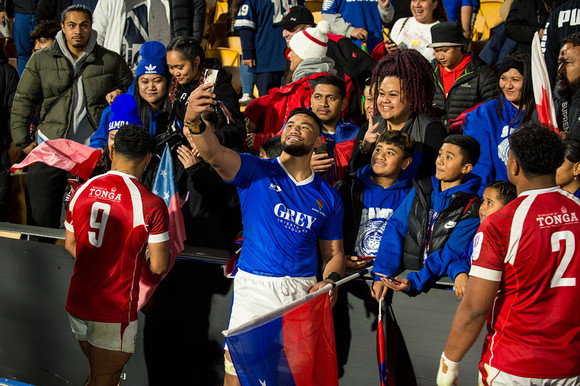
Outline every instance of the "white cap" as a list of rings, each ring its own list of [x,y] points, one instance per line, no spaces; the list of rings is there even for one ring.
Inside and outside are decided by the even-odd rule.
[[[327,35],[331,30],[330,25],[327,21],[323,20],[318,23],[316,27],[310,27],[295,34],[291,39],[289,43],[290,48],[296,55],[302,59],[313,58],[318,58],[326,56],[328,39]]]

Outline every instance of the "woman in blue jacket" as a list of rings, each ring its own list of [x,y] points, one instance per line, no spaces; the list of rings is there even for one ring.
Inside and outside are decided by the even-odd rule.
[[[478,164],[473,168],[473,173],[481,177],[482,181],[479,191],[480,197],[490,181],[499,180],[508,180],[506,164],[509,150],[509,136],[519,125],[529,122],[536,110],[533,93],[529,55],[517,52],[505,58],[499,67],[500,78],[499,85],[501,92],[497,99],[484,103],[472,112],[466,115],[466,120],[463,129],[464,134],[474,137],[480,144],[481,155]]]
[[[169,115],[164,105],[168,95],[168,83],[169,73],[167,66],[165,45],[156,41],[149,41],[142,45],[139,53],[141,57],[136,72],[136,78],[127,93],[134,96],[143,127],[147,128],[153,137],[166,129]],[[98,129],[90,138],[90,147],[104,149],[107,144],[108,132],[115,128],[109,126],[119,121],[112,121],[113,113],[110,106],[103,111]]]

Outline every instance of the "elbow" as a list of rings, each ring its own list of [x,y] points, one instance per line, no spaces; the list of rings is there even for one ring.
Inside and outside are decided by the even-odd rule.
[[[161,275],[166,273],[169,269],[169,258],[167,258],[163,263],[151,264],[150,264],[149,268],[152,273],[157,275]]]

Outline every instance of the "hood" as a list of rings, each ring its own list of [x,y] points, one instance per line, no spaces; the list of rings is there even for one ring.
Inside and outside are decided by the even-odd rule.
[[[366,189],[375,189],[385,191],[387,190],[391,191],[407,189],[411,186],[411,180],[410,179],[398,181],[390,187],[385,188],[375,183],[372,179],[372,165],[369,164],[361,168],[357,172],[357,176],[364,184]]]
[[[293,82],[307,76],[318,73],[330,73],[336,76],[335,62],[331,59],[325,56],[321,57],[304,59],[297,67],[292,76],[292,80]]]
[[[82,64],[88,55],[92,53],[96,45],[97,37],[97,31],[93,30],[90,36],[86,47],[81,56],[75,61],[72,57],[71,53],[68,49],[64,35],[62,31],[59,31],[56,36],[55,39],[63,55],[72,63],[75,68],[75,73]]]
[[[432,194],[432,207],[436,212],[440,212],[443,209],[448,206],[453,194],[458,192],[469,193],[477,195],[481,184],[481,178],[473,173],[470,173],[465,176],[463,183],[457,186],[453,187],[441,192],[439,186],[439,180],[434,176],[431,177],[434,190]]]

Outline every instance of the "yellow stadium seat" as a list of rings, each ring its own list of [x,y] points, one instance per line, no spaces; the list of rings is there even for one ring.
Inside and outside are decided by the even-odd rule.
[[[205,56],[211,58],[218,58],[223,66],[238,66],[239,68],[240,62],[240,54],[236,51],[228,48],[220,47],[215,47],[217,48],[212,48],[205,51]]]
[[[227,39],[228,43],[227,47],[231,49],[236,50],[240,55],[242,54],[241,41],[239,36],[228,36]]]
[[[321,11],[316,11],[318,12],[312,12],[314,19],[314,21],[316,24],[323,20],[321,13]]]
[[[503,3],[503,0],[480,0],[480,8],[475,21],[473,35],[473,40],[486,40],[490,38],[490,30],[495,27],[504,22],[503,18],[500,15],[499,10]]]
[[[215,4],[215,11],[213,21],[214,23],[218,22],[218,21],[223,14],[225,14],[227,18],[228,8],[228,2],[226,1],[217,1]]]
[[[306,7],[312,12],[318,12],[322,10],[322,6],[323,2],[322,0],[309,0],[305,1],[305,3]]]

